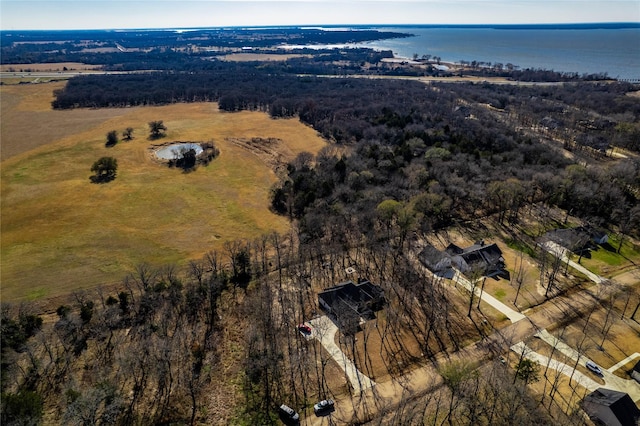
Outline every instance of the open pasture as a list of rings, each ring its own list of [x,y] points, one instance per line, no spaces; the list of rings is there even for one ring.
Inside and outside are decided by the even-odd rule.
[[[54,63],[44,63],[22,64],[0,64],[0,71],[5,72],[19,72],[24,71],[39,72],[43,72],[47,71],[52,72],[58,72],[70,70],[96,70],[101,68],[101,65],[93,65],[74,62],[58,62]]]
[[[224,241],[254,238],[265,233],[287,231],[288,219],[272,214],[268,209],[270,188],[277,181],[274,172],[257,154],[229,141],[235,138],[273,138],[281,140],[279,148],[284,159],[289,160],[302,151],[316,152],[326,144],[314,130],[295,120],[272,120],[267,114],[256,112],[223,113],[215,103],[176,104],[158,107],[60,111],[51,111],[52,92],[65,83],[0,87],[2,104],[1,245],[2,299],[6,301],[46,297],[119,281],[138,264],[145,262],[151,265],[183,264],[214,249],[222,249]],[[213,141],[220,150],[220,157],[190,173],[167,167],[153,158],[150,151],[151,146],[172,141]],[[118,160],[117,179],[105,184],[90,183],[92,163],[104,155]],[[115,129],[119,135],[128,127],[134,128],[133,141],[120,141],[115,147],[105,147],[106,133]],[[149,141],[148,121],[163,120],[168,129],[165,138]]]

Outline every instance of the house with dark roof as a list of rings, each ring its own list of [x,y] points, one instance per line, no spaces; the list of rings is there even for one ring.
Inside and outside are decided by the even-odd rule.
[[[451,257],[448,253],[439,250],[431,245],[427,245],[422,249],[418,255],[419,261],[433,273],[438,276],[446,277],[451,275],[453,271]]]
[[[595,247],[596,244],[605,244],[608,240],[608,234],[603,230],[590,226],[581,226],[575,228],[557,229],[547,232],[541,239],[545,241],[551,241],[575,253],[585,252]]]
[[[501,250],[495,243],[488,245],[483,241],[478,241],[472,246],[465,248],[461,248],[454,244],[450,244],[444,251],[450,256],[452,266],[464,274],[474,271],[479,271],[482,275],[489,276],[497,275],[504,271],[505,265]]]
[[[373,284],[367,280],[360,280],[356,285],[353,281],[347,281],[333,287],[326,289],[318,294],[318,300],[320,307],[328,313],[337,316],[345,316],[345,314],[356,317],[360,319],[370,319],[375,318],[375,312],[381,310],[385,305],[384,290],[380,287]]]
[[[640,418],[640,411],[628,394],[604,388],[599,388],[589,394],[583,399],[582,404],[583,409],[594,423],[609,426],[636,426],[637,422]]]

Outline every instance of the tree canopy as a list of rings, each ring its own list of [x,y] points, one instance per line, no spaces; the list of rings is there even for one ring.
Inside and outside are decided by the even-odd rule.
[[[110,147],[114,146],[119,142],[117,130],[113,130],[107,133],[106,147]]]
[[[164,125],[162,120],[157,120],[159,121],[152,121],[148,123],[150,131],[150,138],[153,139],[157,139],[165,135],[164,134],[164,133],[167,129],[168,128]]]
[[[91,171],[95,173],[91,178],[92,182],[97,183],[103,183],[111,181],[116,178],[117,166],[117,160],[112,157],[102,157],[92,164]]]

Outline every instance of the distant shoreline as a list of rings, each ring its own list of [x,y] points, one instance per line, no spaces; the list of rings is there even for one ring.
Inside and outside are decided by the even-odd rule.
[[[375,28],[434,28],[441,29],[445,28],[460,29],[502,29],[500,30],[512,29],[516,30],[520,29],[561,30],[565,29],[572,30],[614,29],[636,29],[640,28],[640,22],[630,22],[610,23],[604,22],[602,23],[567,23],[545,24],[401,24],[395,25],[391,24],[373,25],[369,25],[339,26],[345,28],[360,28],[364,29]],[[333,26],[320,26],[317,28],[333,28]]]
[[[209,30],[230,30],[245,29],[249,30],[260,29],[338,29],[350,29],[361,30],[379,28],[446,28],[459,29],[463,28],[476,29],[511,29],[516,30],[520,29],[563,30],[624,29],[640,29],[640,22],[593,22],[591,23],[550,23],[508,24],[431,24],[427,23],[421,24],[360,24],[350,25],[346,24],[326,25],[321,24],[311,25],[233,26],[189,27],[166,27],[99,29],[37,29],[22,29],[0,30],[0,34],[5,33],[18,33],[29,32],[44,33],[48,32],[57,33],[107,32],[148,31],[175,31],[179,32],[186,31]]]
[[[139,39],[144,36],[166,43],[166,39],[183,48],[205,51],[211,47],[206,42],[215,43],[222,36],[224,43],[212,46],[231,51],[241,48],[243,53],[263,49],[308,49],[305,53],[320,49],[366,48],[389,53],[384,55],[395,57],[388,62],[405,62],[412,64],[411,58],[422,57],[451,68],[450,63],[457,67],[472,63],[474,68],[481,69],[492,64],[499,69],[544,70],[580,75],[600,75],[619,80],[635,82],[639,80],[640,58],[640,22],[593,23],[519,24],[425,24],[371,25],[286,26],[258,27],[260,37],[242,38],[235,37],[239,27],[223,27],[210,31],[193,29],[195,34],[185,35],[189,30],[173,28],[154,31],[126,30],[0,31],[0,38],[4,45],[64,41],[75,38],[84,39],[92,34],[101,40],[114,40],[128,51],[138,51],[146,46],[140,46]],[[98,55],[107,49],[102,45],[91,45],[91,50],[85,46],[81,50],[88,55]],[[37,62],[46,63],[51,62],[50,54],[37,51]],[[12,59],[3,54],[2,62],[9,64]],[[14,54],[14,60],[25,60],[21,56]]]
[[[395,57],[411,58],[415,54],[421,55],[426,53],[438,57],[443,61],[456,63],[471,62],[512,65],[522,69],[543,69],[582,75],[595,74],[605,74],[612,79],[637,81],[640,77],[640,49],[640,23],[634,24],[621,24],[601,25],[591,24],[555,26],[458,26],[412,26],[394,27],[393,31],[412,33],[414,37],[401,40],[388,40],[363,44],[363,47],[370,47],[379,50],[391,50]],[[379,27],[383,31],[390,30],[390,27]]]

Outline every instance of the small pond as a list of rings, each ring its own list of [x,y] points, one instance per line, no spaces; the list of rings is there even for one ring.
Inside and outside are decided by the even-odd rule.
[[[195,150],[196,156],[201,154],[203,150],[200,144],[196,143],[176,143],[161,148],[155,151],[155,155],[159,158],[166,160],[173,160],[181,157],[181,153],[192,149]]]

